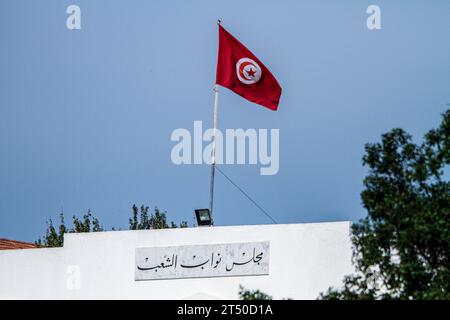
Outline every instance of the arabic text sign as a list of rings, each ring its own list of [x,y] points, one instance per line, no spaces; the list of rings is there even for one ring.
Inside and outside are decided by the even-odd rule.
[[[137,248],[135,257],[136,261],[135,270],[135,280],[148,280],[182,278],[211,277],[258,275],[265,275],[269,274],[269,242],[252,242],[250,243],[231,243],[223,244],[203,245],[160,247]]]

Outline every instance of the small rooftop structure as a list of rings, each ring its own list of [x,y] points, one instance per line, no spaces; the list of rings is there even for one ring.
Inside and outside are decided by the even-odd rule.
[[[30,249],[39,247],[36,244],[27,242],[12,240],[6,239],[4,238],[0,238],[0,250],[4,250],[23,249]]]

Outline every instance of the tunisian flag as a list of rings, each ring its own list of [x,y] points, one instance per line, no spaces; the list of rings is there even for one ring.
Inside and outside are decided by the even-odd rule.
[[[235,38],[219,24],[219,44],[216,83],[233,91],[246,99],[275,111],[277,110],[282,89],[275,78],[262,62],[241,43]]]

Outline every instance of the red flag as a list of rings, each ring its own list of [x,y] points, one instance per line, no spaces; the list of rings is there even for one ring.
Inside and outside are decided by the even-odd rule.
[[[253,54],[241,43],[228,32],[219,24],[219,47],[216,80],[216,84],[220,85],[229,89],[248,100],[273,110],[277,110],[282,89],[275,78],[261,61]]]

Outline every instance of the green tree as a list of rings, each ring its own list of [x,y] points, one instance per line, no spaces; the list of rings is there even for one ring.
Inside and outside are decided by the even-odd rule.
[[[60,215],[60,224],[57,231],[54,225],[52,219],[47,220],[47,227],[46,232],[42,240],[40,237],[35,243],[39,246],[42,247],[61,247],[63,244],[63,236],[67,231],[67,229],[64,222],[64,216],[62,212]]]
[[[99,232],[104,230],[97,218],[93,217],[91,210],[87,210],[89,211],[80,219],[75,216],[72,219],[72,226],[70,229],[65,223],[63,212],[60,215],[60,224],[56,228],[51,218],[47,222],[47,229],[45,234],[42,239],[40,238],[35,242],[38,246],[45,247],[62,247],[65,233]],[[179,227],[173,222],[167,224],[166,212],[161,212],[156,206],[153,213],[149,215],[149,207],[143,205],[139,208],[135,205],[132,206],[132,215],[129,221],[129,230],[161,229]],[[185,228],[189,226],[186,221],[182,221],[179,226],[181,228]],[[116,229],[112,227],[112,231],[116,231]]]
[[[143,205],[139,208],[134,204],[132,208],[132,216],[129,220],[129,230],[141,230],[156,229],[175,228],[179,227],[173,221],[168,224],[166,215],[166,211],[162,212],[156,207],[154,208],[154,212],[149,215],[149,207]],[[187,221],[182,221],[180,224],[180,228],[188,227]]]
[[[100,224],[98,219],[93,216],[91,210],[88,210],[81,220],[74,216],[73,217],[73,227],[69,229],[65,224],[64,215],[62,212],[60,215],[60,224],[56,229],[51,218],[48,220],[46,233],[43,239],[38,239],[36,242],[37,245],[43,247],[62,247],[65,233],[95,232],[103,231],[103,228]]]
[[[450,299],[450,184],[448,180],[450,156],[450,109],[443,114],[442,124],[436,129],[431,130],[425,135],[423,143],[419,145],[414,144],[410,135],[401,129],[394,129],[383,135],[380,143],[366,144],[363,164],[370,169],[364,181],[365,190],[361,193],[362,202],[368,213],[367,217],[352,225],[352,240],[354,247],[353,259],[356,269],[356,274],[345,277],[342,290],[331,288],[320,296],[321,299]]]
[[[97,232],[104,231],[103,227],[100,224],[99,220],[96,218],[92,216],[92,213],[89,209],[87,213],[83,215],[83,219],[79,220],[77,217],[73,216],[73,227],[69,232],[73,233],[92,232]]]
[[[272,296],[269,295],[259,290],[250,290],[246,289],[242,286],[239,286],[239,298],[243,300],[273,300]]]

